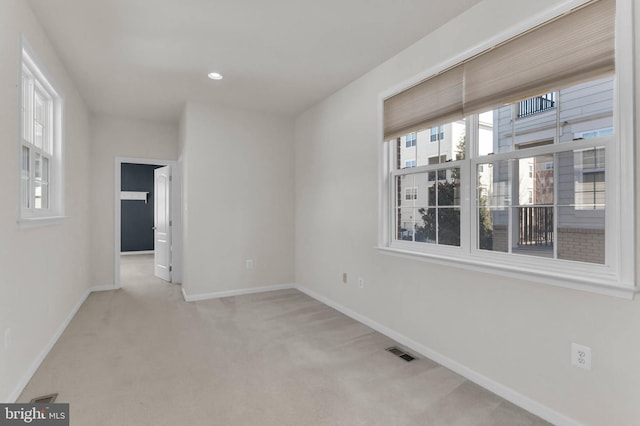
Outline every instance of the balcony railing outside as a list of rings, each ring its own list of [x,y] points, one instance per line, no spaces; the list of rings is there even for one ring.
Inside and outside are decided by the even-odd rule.
[[[534,114],[548,110],[554,108],[556,103],[555,98],[555,92],[551,92],[544,95],[539,96],[527,99],[519,102],[518,107],[518,111],[517,118],[521,118],[530,116]]]
[[[519,207],[519,238],[518,245],[527,247],[536,246],[553,246],[554,238],[553,226],[554,222],[553,217],[553,207]]]

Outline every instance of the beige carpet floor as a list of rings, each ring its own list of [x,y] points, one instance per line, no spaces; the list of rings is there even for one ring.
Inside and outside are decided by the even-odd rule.
[[[78,312],[21,395],[19,402],[26,402],[36,396],[59,392],[58,402],[70,402],[71,425],[442,425],[543,425],[547,423],[428,359],[406,362],[384,350],[396,342],[295,290],[288,290],[188,303],[182,299],[180,286],[169,284],[152,277],[150,256],[127,256],[122,261],[122,289],[92,294]]]

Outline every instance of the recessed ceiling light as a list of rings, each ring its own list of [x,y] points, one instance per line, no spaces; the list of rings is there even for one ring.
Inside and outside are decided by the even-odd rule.
[[[212,79],[213,80],[220,80],[224,77],[222,75],[216,72],[212,72],[208,74],[208,78]]]

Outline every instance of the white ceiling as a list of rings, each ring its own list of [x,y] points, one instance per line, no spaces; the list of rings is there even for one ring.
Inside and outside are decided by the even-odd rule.
[[[91,109],[96,112],[176,122],[186,100],[215,103],[282,114],[296,114],[311,106],[397,53],[480,1],[474,0],[107,0],[30,0],[33,9]],[[225,78],[217,83],[206,78],[206,73],[218,70]]]

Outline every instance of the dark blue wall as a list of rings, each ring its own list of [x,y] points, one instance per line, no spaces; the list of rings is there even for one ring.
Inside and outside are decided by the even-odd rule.
[[[146,251],[154,249],[154,235],[153,231],[154,219],[154,169],[163,166],[154,165],[121,163],[121,191],[140,191],[149,193],[147,203],[140,200],[121,200],[121,252]]]

